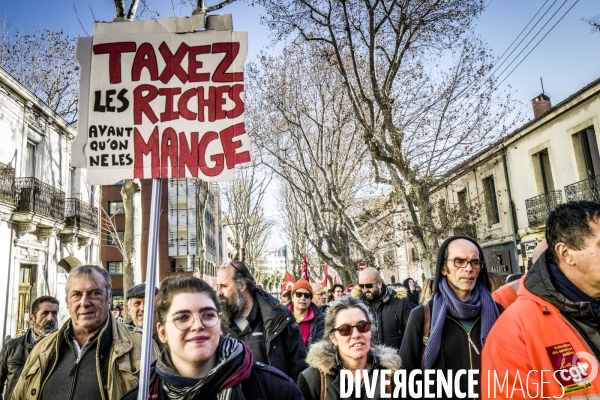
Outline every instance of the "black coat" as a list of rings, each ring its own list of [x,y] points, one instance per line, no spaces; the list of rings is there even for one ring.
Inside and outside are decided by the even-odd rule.
[[[10,399],[13,390],[21,374],[26,361],[33,347],[28,340],[31,333],[31,328],[23,336],[10,340],[4,344],[0,353],[0,400],[3,400],[3,391],[5,399]]]
[[[292,380],[280,371],[261,363],[255,362],[252,367],[252,371],[248,379],[244,380],[241,385],[241,391],[233,391],[232,396],[229,400],[278,400],[282,399],[289,400],[303,400],[301,392]],[[127,393],[121,400],[137,400],[139,388],[137,387]],[[153,366],[150,373],[150,385],[152,385],[158,377]],[[161,385],[157,400],[169,400]],[[202,400],[214,400],[210,399],[202,398]]]
[[[449,370],[456,371],[462,369],[475,369],[481,371],[481,358],[482,346],[480,338],[481,330],[480,317],[476,321],[469,332],[471,340],[477,349],[476,351],[469,341],[468,333],[459,322],[447,314],[442,333],[442,340],[439,354],[434,364],[433,369],[445,371]],[[408,323],[408,328],[405,333],[400,352],[402,363],[408,374],[413,370],[421,370],[423,351],[424,310],[422,305],[412,310]],[[461,381],[460,388],[465,394],[468,388],[466,374]],[[433,315],[433,299],[428,302],[431,309],[431,315]],[[496,304],[500,313],[504,310],[501,305]]]
[[[310,303],[310,307],[312,308],[314,313],[314,317],[311,323],[309,343],[309,347],[312,344],[317,342],[322,339],[324,333],[325,313],[321,312],[320,308],[315,305],[314,303]]]
[[[409,301],[406,296],[406,289],[402,287],[398,288],[398,291],[393,290],[384,284],[382,288],[383,298],[377,302],[366,302],[361,292],[361,298],[370,309],[374,316],[377,328],[377,336],[373,338],[374,343],[384,345],[399,350],[404,336],[411,311],[415,305]]]
[[[308,367],[305,361],[307,352],[298,324],[290,311],[279,303],[276,299],[262,291],[257,290],[254,295],[255,304],[257,308],[255,318],[249,316],[249,326],[242,332],[235,326],[230,326],[230,335],[244,342],[253,352],[254,360],[270,365],[278,369],[296,381],[300,373]]]

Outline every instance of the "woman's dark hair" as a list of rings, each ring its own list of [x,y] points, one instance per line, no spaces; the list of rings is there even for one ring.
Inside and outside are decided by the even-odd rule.
[[[171,306],[174,295],[185,293],[206,293],[214,303],[216,309],[220,312],[219,302],[216,294],[212,287],[204,281],[195,277],[183,276],[173,276],[165,279],[161,282],[159,291],[155,301],[155,323],[165,324],[168,311]]]
[[[403,285],[410,293],[410,288],[409,284],[411,280],[414,282],[415,282],[415,290],[416,288],[416,283],[413,278],[411,278],[409,277],[403,281]]]
[[[335,289],[339,287],[340,288],[345,292],[345,289],[343,285],[341,284],[336,284],[332,286],[332,292],[335,292]]]

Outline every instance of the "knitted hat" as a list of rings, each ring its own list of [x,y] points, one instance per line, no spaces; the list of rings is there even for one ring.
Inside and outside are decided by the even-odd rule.
[[[308,290],[308,292],[312,295],[313,293],[312,288],[310,284],[306,279],[302,278],[300,278],[294,285],[292,291],[293,294],[296,290],[301,288],[304,289]]]

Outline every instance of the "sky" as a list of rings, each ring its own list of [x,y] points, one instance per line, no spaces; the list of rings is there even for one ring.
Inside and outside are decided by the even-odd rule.
[[[552,104],[556,104],[594,80],[600,77],[600,32],[592,33],[589,25],[581,21],[582,18],[590,19],[600,14],[600,0],[488,0],[486,9],[479,18],[475,31],[489,46],[498,58],[503,54],[540,9],[533,23],[539,19],[545,11],[549,10],[540,23],[510,57],[500,58],[508,61],[497,70],[502,72],[527,43],[531,43],[516,60],[501,76],[502,83],[501,88],[510,88],[515,98],[521,102],[526,120],[533,117],[530,100],[543,92],[539,78],[543,78],[544,92],[550,96]],[[46,28],[61,29],[74,36],[87,36],[92,34],[94,21],[110,21],[115,17],[114,0],[20,0],[2,2],[0,10],[9,22],[11,29],[29,31]],[[261,7],[239,0],[215,13],[232,13],[235,30],[248,32],[249,48],[248,60],[254,58],[262,51],[272,51],[278,47],[271,43],[267,30],[260,22],[260,17],[264,12]],[[148,0],[161,17],[184,16],[190,13],[191,8],[178,6],[179,0]],[[266,209],[269,217],[278,218],[274,195],[267,200]],[[508,74],[561,17],[560,21],[513,72]],[[279,246],[284,243],[278,232],[274,232],[271,247]],[[546,26],[533,41],[532,38],[549,19]],[[207,5],[215,4],[216,0],[207,0]],[[532,24],[524,32],[531,30]]]

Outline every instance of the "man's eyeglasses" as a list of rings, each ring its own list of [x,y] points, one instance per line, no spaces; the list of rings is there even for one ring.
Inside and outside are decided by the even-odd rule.
[[[380,281],[376,281],[378,282],[362,284],[358,284],[359,288],[362,289],[366,288],[367,289],[371,289]]]
[[[307,299],[312,299],[312,294],[303,292],[298,292],[297,290],[294,294],[296,298],[302,298],[303,296]]]
[[[344,324],[332,330],[336,331],[337,330],[342,337],[350,336],[355,328],[357,329],[359,333],[365,333],[371,331],[371,322],[366,321],[362,320],[364,321],[360,321],[355,325]]]
[[[480,269],[484,267],[484,265],[483,261],[477,258],[473,259],[469,261],[467,259],[459,258],[456,258],[452,259],[446,259],[446,261],[452,261],[455,267],[458,268],[466,268],[469,263],[473,269]]]
[[[199,314],[195,314],[187,311],[177,313],[173,315],[171,320],[178,329],[182,331],[186,331],[192,328],[197,318],[201,321],[202,325],[206,328],[211,328],[217,325],[219,321],[219,313],[215,310],[206,310]]]

